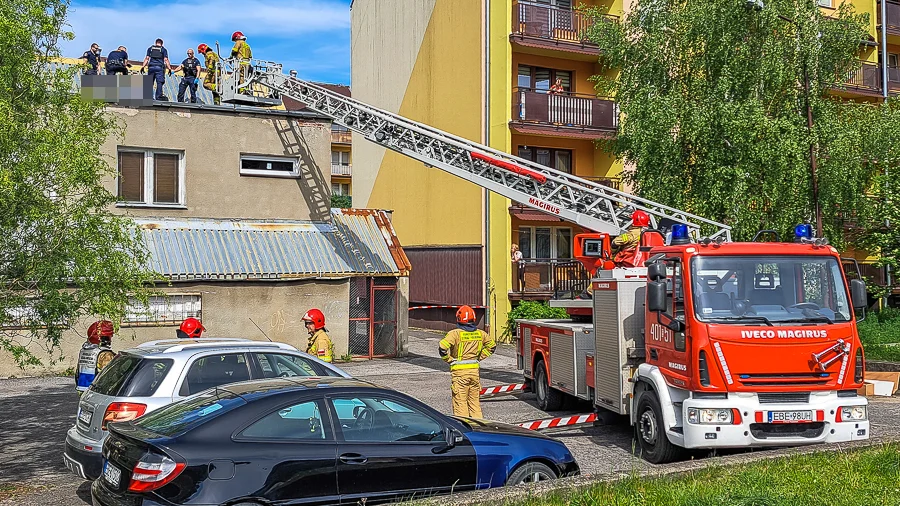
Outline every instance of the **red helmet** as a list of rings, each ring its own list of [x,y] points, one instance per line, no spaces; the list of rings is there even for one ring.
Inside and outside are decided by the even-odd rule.
[[[231,40],[234,41],[240,39],[246,39],[246,38],[242,32],[238,31],[237,31],[233,33],[232,38]]]
[[[462,305],[456,313],[457,322],[463,324],[470,323],[474,323],[476,320],[476,315],[474,311],[471,307],[467,305]]]
[[[636,210],[632,215],[632,221],[634,226],[639,227],[648,227],[650,224],[650,218],[648,214],[644,211],[640,210]]]
[[[186,335],[183,337],[192,338],[197,338],[201,337],[202,332],[206,330],[205,328],[199,320],[193,317],[189,317],[183,321],[179,328],[179,332]]]
[[[209,50],[209,46],[204,43],[202,43],[198,45],[197,49],[200,54],[204,54]]]
[[[303,321],[308,322],[312,322],[316,331],[325,327],[325,316],[321,310],[314,308],[306,312],[306,313],[302,318]]]
[[[97,321],[90,325],[88,329],[88,340],[93,344],[99,344],[102,337],[103,338],[112,338],[114,331],[113,322],[106,320],[101,321]]]

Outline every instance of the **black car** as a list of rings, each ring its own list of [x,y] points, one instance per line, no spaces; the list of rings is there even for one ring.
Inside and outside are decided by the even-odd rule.
[[[129,422],[109,424],[110,434],[103,446],[104,465],[101,477],[91,487],[94,506],[214,505],[227,504],[355,504],[364,499],[365,504],[534,481],[578,474],[578,465],[564,444],[541,434],[505,424],[445,416],[409,396],[359,380],[342,378],[286,378],[237,383],[208,390]]]

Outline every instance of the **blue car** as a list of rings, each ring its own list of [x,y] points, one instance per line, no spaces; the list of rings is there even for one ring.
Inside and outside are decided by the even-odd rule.
[[[578,475],[580,467],[564,444],[539,433],[501,423],[445,416],[407,395],[355,379],[298,377],[242,382],[207,390],[129,422],[110,423],[110,434],[103,446],[103,475],[91,485],[94,506],[132,505],[313,504],[372,504]]]

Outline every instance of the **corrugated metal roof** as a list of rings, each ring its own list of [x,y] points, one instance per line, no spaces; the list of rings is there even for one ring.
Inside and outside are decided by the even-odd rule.
[[[384,213],[379,211],[367,211],[353,215],[334,209],[332,223],[202,219],[136,218],[151,257],[151,268],[171,280],[261,280],[386,275],[407,275],[409,268],[392,228],[377,223]]]

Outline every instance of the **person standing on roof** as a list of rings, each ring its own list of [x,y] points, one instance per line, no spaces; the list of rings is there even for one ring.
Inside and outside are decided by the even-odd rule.
[[[170,99],[163,94],[165,81],[165,70],[171,71],[171,66],[169,61],[167,49],[163,45],[163,40],[158,38],[153,46],[148,48],[141,70],[142,74],[145,69],[149,69],[149,74],[156,84],[156,90],[155,99],[161,101],[167,101]]]
[[[333,360],[333,344],[325,328],[325,315],[320,309],[312,308],[302,318],[309,334],[306,353],[315,356],[325,362],[331,363]]]
[[[104,320],[94,322],[88,329],[88,336],[79,353],[76,375],[76,390],[83,392],[89,388],[100,369],[108,363],[114,355],[111,350],[111,341],[114,331],[112,322]]]
[[[202,332],[206,330],[198,318],[189,317],[183,321],[179,328],[175,331],[178,338],[201,338]]]
[[[452,404],[454,415],[475,418],[483,418],[480,403],[481,386],[479,368],[480,362],[493,354],[496,348],[496,342],[485,332],[477,329],[475,311],[468,305],[459,308],[456,314],[458,324],[458,328],[450,331],[439,343],[439,355],[446,362],[450,364]]]
[[[114,75],[119,74],[124,75],[128,75],[128,56],[126,46],[118,46],[117,50],[109,52],[106,61],[106,69],[107,75]]]
[[[184,102],[186,89],[190,89],[191,99],[191,103],[197,103],[197,86],[199,82],[199,74],[201,66],[199,59],[195,58],[193,48],[187,48],[187,58],[183,60],[181,64],[172,71],[174,72],[183,71],[183,76],[179,85],[177,100],[180,103]]]
[[[85,51],[80,59],[84,59],[89,67],[90,68],[84,71],[84,75],[99,75],[101,47],[97,43],[93,43],[88,51]]]
[[[198,45],[198,52],[204,56],[206,69],[203,84],[204,88],[210,90],[213,96],[213,103],[220,106],[221,102],[217,87],[220,74],[218,62],[219,62],[219,56],[213,49],[204,43]]]
[[[246,38],[242,32],[237,31],[232,34],[232,39],[235,43],[231,52],[231,58],[236,58],[240,66],[240,78],[241,82],[246,82],[250,76],[250,63],[252,56],[252,51],[249,45],[246,41]]]
[[[645,211],[637,210],[632,215],[632,227],[626,232],[616,237],[612,242],[613,262],[620,267],[635,267],[634,263],[635,255],[640,243],[642,232],[650,226],[650,217]]]

